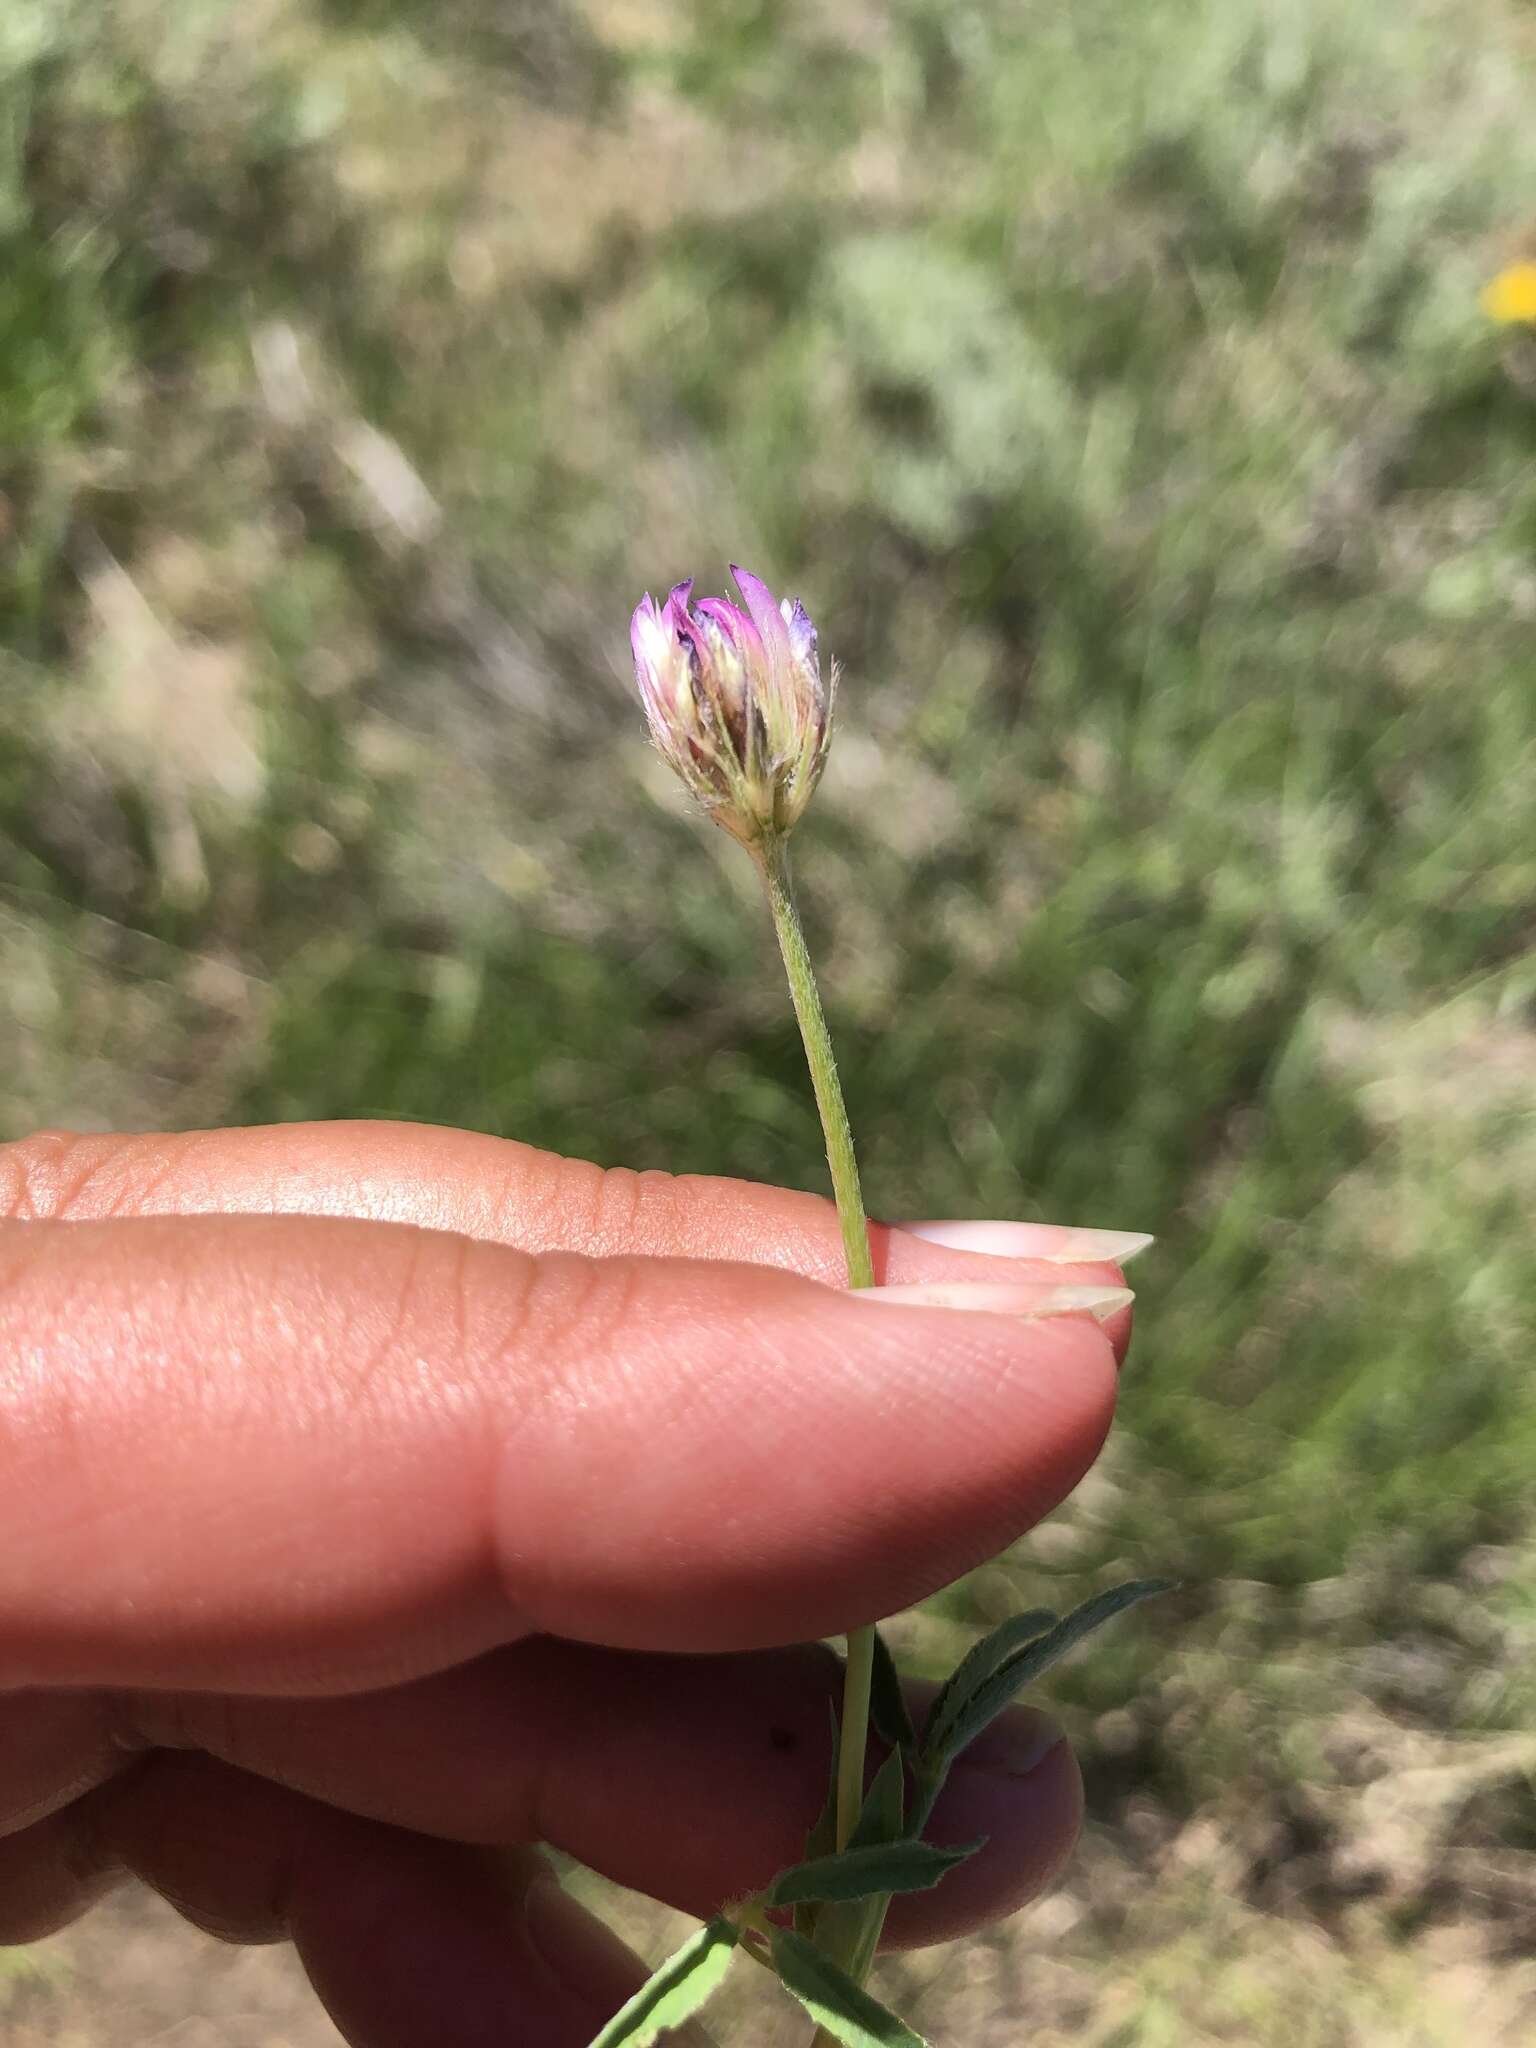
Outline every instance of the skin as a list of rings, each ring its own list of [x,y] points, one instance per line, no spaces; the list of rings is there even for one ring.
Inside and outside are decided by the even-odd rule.
[[[222,1939],[294,1942],[324,2005],[354,2048],[581,2048],[644,1976],[637,1960],[552,1883],[539,1843],[701,1916],[793,1861],[824,1796],[837,1661],[814,1641],[900,1609],[997,1553],[1067,1495],[1104,1440],[1128,1323],[860,1302],[842,1291],[838,1222],[817,1197],[727,1181],[609,1172],[485,1136],[416,1126],[348,1124],[121,1138],[44,1135],[0,1150],[0,1943],[44,1937],[134,1874]],[[933,1835],[989,1843],[936,1891],[897,1903],[888,1936],[897,1947],[947,1939],[1013,1910],[1050,1881],[1072,1846],[1081,1808],[1076,1764],[1052,1725],[1021,1707],[955,1768]],[[1118,1284],[1116,1269],[974,1255],[880,1228],[873,1237],[878,1282]]]

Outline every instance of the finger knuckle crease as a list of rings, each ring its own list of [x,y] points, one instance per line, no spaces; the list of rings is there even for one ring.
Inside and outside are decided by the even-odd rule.
[[[0,1216],[12,1221],[61,1221],[77,1209],[100,1171],[100,1150],[95,1141],[65,1130],[44,1130],[0,1146]]]
[[[657,1168],[641,1171],[611,1169],[605,1174],[602,1192],[604,1249],[612,1251],[665,1252],[674,1250],[679,1240],[679,1212],[683,1202],[678,1177]]]

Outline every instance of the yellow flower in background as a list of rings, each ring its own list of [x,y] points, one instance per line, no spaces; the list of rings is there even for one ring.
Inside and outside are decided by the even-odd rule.
[[[1536,326],[1536,259],[1512,263],[1493,278],[1480,295],[1480,307],[1490,319],[1499,324],[1528,324]]]

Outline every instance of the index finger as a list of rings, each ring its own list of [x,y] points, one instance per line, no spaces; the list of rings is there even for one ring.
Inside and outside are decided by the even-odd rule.
[[[482,1133],[436,1126],[363,1120],[158,1134],[88,1135],[48,1132],[0,1148],[0,1215],[73,1221],[160,1214],[245,1213],[321,1215],[413,1224],[537,1252],[566,1249],[590,1256],[685,1256],[781,1266],[839,1286],[846,1276],[840,1228],[833,1204],[820,1195],[716,1176],[607,1168]],[[1115,1246],[1145,1243],[1124,1233],[1074,1230],[1047,1223],[981,1227],[987,1252],[955,1247],[953,1226],[924,1226],[926,1237],[877,1223],[870,1226],[876,1281],[994,1280],[1001,1269],[1075,1281],[1115,1281]],[[1111,1325],[1111,1337],[1123,1351],[1129,1317]]]

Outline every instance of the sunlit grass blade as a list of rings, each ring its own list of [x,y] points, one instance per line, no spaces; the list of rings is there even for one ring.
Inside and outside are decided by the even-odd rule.
[[[722,1917],[709,1921],[666,1960],[592,2042],[591,2048],[646,2048],[695,2014],[720,1985],[728,1972],[739,1937],[736,1929]]]

